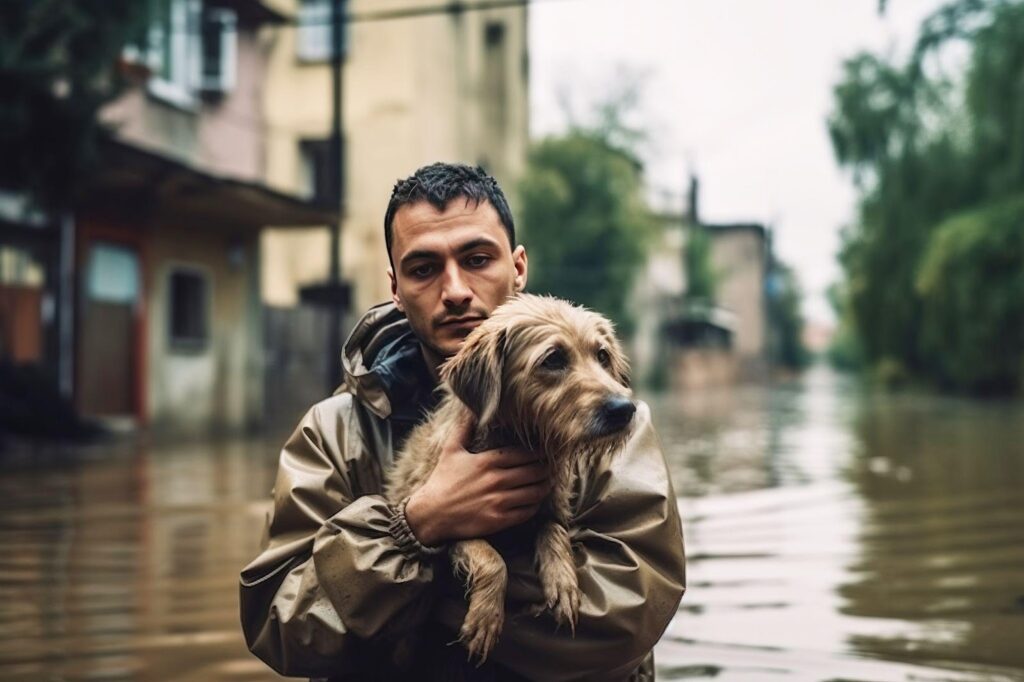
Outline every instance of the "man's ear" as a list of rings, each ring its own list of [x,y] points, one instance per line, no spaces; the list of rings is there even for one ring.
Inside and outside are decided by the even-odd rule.
[[[524,245],[518,245],[513,251],[512,255],[514,268],[516,273],[514,280],[514,288],[517,293],[525,290],[528,274],[528,261],[526,251]]]
[[[400,298],[398,294],[396,277],[393,270],[390,266],[387,270],[387,274],[389,278],[391,291],[392,299],[398,310],[405,312]]]
[[[442,380],[447,382],[453,392],[477,417],[477,435],[486,431],[496,416],[500,404],[506,337],[505,330],[499,329],[489,333],[471,334],[459,352],[444,364],[440,371]]]

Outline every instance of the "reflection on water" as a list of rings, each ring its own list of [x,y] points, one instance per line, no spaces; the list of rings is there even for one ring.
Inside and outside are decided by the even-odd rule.
[[[1020,403],[978,403],[932,396],[869,394],[822,369],[796,383],[657,397],[651,403],[683,506],[689,555],[689,590],[657,653],[661,679],[1024,680],[1024,405]],[[79,451],[63,459],[44,452],[33,466],[6,466],[0,483],[0,679],[279,680],[244,648],[237,620],[237,572],[256,553],[282,433],[259,440]]]
[[[937,396],[869,393],[821,368],[796,383],[770,388],[752,387],[656,400],[655,415],[682,502],[689,555],[689,592],[657,651],[662,679],[1024,680],[1024,429],[1024,403],[979,403]]]
[[[0,664],[1,680],[196,680],[279,679],[247,653],[238,628],[237,571],[257,550],[265,511],[264,499],[272,485],[271,445],[258,442],[155,448],[135,447],[116,452],[79,452],[71,462],[4,471],[0,483]]]

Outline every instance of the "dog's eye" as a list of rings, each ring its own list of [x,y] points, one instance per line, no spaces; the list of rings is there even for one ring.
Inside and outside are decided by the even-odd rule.
[[[606,349],[602,348],[597,351],[597,358],[602,366],[606,368],[611,368],[611,355]]]
[[[568,358],[564,351],[560,349],[556,349],[545,357],[541,364],[541,367],[547,370],[555,371],[565,369],[568,364]]]

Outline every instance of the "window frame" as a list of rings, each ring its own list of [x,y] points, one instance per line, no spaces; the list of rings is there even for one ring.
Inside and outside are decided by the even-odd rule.
[[[169,16],[162,16],[151,23],[147,34],[146,63],[152,74],[146,84],[147,92],[155,98],[185,110],[194,111],[198,105],[197,89],[202,71],[202,57],[199,31],[201,26],[203,5],[202,0],[166,0]],[[169,72],[169,77],[164,75],[165,66]],[[165,54],[169,63],[165,65]]]
[[[295,52],[298,62],[304,64],[320,64],[332,61],[333,55],[331,16],[331,0],[297,0],[295,43]],[[350,24],[343,19],[342,27],[341,55],[343,59],[348,55],[350,36]],[[342,15],[347,14],[349,2],[342,0]],[[314,42],[309,39],[314,36],[318,36]]]
[[[213,313],[213,278],[211,272],[203,266],[187,263],[174,263],[169,266],[166,276],[166,337],[169,349],[180,353],[195,354],[205,352],[211,344],[213,333],[212,327]],[[175,309],[174,300],[174,278],[178,273],[196,277],[202,284],[200,296],[202,336],[191,337],[175,335],[174,314]]]

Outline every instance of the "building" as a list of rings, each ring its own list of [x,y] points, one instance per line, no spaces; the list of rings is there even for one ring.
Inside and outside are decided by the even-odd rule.
[[[769,323],[765,296],[771,260],[768,232],[764,226],[756,223],[728,223],[714,224],[698,223],[698,228],[707,231],[711,239],[711,262],[713,271],[718,275],[714,300],[715,305],[733,314],[735,322],[732,337],[732,348],[738,360],[740,375],[744,377],[763,377],[768,367],[769,335]]]
[[[394,181],[433,161],[457,161],[482,165],[498,179],[514,204],[514,187],[524,167],[528,141],[528,92],[527,11],[525,7],[477,10],[426,0],[353,0],[347,3],[342,104],[344,151],[343,205],[344,213],[341,247],[341,274],[353,287],[352,313],[357,315],[371,305],[390,298],[382,220]],[[330,0],[275,0],[276,9],[299,16],[298,29],[279,33],[271,52],[265,98],[270,143],[267,150],[266,182],[277,189],[314,198],[330,193],[323,180],[330,177],[326,152],[331,120]],[[330,254],[327,225],[313,230],[269,230],[263,238],[263,297],[271,307],[293,307],[299,304],[301,287],[326,278]],[[394,9],[422,10],[428,13],[388,19]]]
[[[263,2],[230,0],[167,0],[152,23],[147,47],[126,49],[121,67],[134,73],[138,83],[101,113],[116,133],[103,141],[102,164],[90,180],[85,199],[63,216],[27,214],[16,195],[0,195],[0,220],[7,227],[0,242],[0,352],[11,361],[39,363],[82,414],[116,422],[180,429],[241,428],[263,419],[263,354],[260,291],[260,232],[266,225],[314,225],[330,220],[333,215],[308,200],[265,186],[267,149],[263,104],[273,36],[289,18]]]
[[[641,311],[635,353],[640,377],[654,378],[656,382],[691,388],[765,378],[769,367],[770,324],[766,296],[772,261],[769,230],[757,223],[707,223],[700,220],[698,210],[697,181],[691,183],[686,213],[660,213],[661,235],[635,288],[636,309]],[[706,239],[706,268],[711,273],[711,296],[696,296],[689,289],[692,278],[687,266],[697,238]]]

